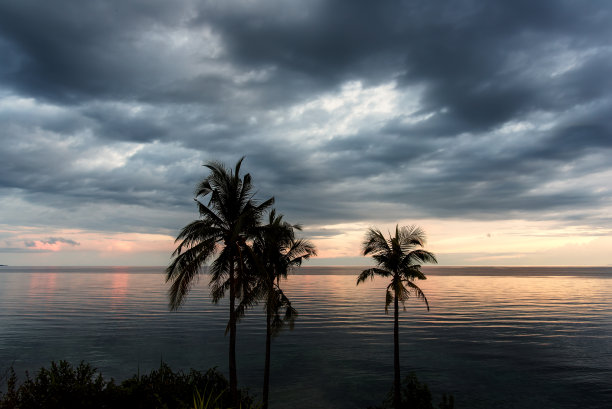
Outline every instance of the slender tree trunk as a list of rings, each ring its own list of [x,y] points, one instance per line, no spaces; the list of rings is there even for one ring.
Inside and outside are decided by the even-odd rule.
[[[395,291],[394,302],[394,389],[394,395],[393,400],[395,409],[399,409],[401,405],[401,393],[400,386],[401,388],[400,377],[400,369],[399,346],[399,319],[398,321],[399,311],[398,298],[397,291]]]
[[[238,408],[237,379],[236,354],[236,322],[235,299],[235,292],[234,260],[232,260],[230,264],[230,269],[229,273],[230,277],[230,316],[229,329],[230,335],[229,358],[230,393],[232,405],[234,408]]]
[[[264,372],[263,395],[263,404],[262,409],[267,409],[268,407],[269,386],[270,368],[271,344],[271,317],[270,311],[267,311],[266,324],[266,340],[265,363]]]

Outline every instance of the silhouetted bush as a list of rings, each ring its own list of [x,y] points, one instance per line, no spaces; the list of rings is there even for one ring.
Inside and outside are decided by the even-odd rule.
[[[435,409],[432,402],[432,395],[428,388],[427,384],[420,382],[413,372],[403,379],[401,387],[401,406],[393,409]],[[440,409],[454,409],[454,399],[452,395],[443,395],[442,400],[437,407]],[[367,409],[389,409],[393,408],[393,388],[388,394],[382,405],[377,407],[370,407]]]
[[[124,409],[194,409],[194,396],[205,393],[215,402],[214,408],[230,408],[229,383],[226,378],[215,369],[203,372],[192,369],[188,372],[179,371],[175,372],[165,363],[161,363],[159,369],[152,370],[149,374],[133,376],[117,385],[113,379],[105,381],[97,369],[84,362],[75,367],[65,361],[52,362],[49,368],[41,368],[32,379],[26,371],[26,380],[20,386],[13,368],[8,370],[5,377],[7,388],[6,393],[0,393],[0,409]],[[431,392],[426,384],[420,382],[413,373],[403,379],[401,394],[402,406],[394,409],[434,409]],[[255,407],[253,399],[246,393],[240,391],[240,404],[242,409]],[[454,403],[452,395],[444,395],[437,409],[454,409]],[[391,391],[381,406],[368,409],[393,409],[393,391]]]
[[[101,409],[113,408],[148,409],[154,408],[163,409],[178,409],[193,408],[196,391],[206,391],[216,397],[220,396],[214,407],[230,408],[229,384],[223,375],[214,369],[202,372],[191,369],[188,373],[181,371],[173,372],[167,364],[162,363],[159,368],[145,375],[135,375],[117,385],[113,379],[107,381],[89,364],[81,362],[76,368],[64,360],[58,363],[52,362],[49,369],[41,368],[33,379],[26,371],[26,380],[19,386],[14,370],[10,369],[7,378],[7,392],[0,395],[0,409],[78,409],[82,408]],[[253,399],[245,393],[240,393],[241,397],[240,403],[243,408],[253,407]]]

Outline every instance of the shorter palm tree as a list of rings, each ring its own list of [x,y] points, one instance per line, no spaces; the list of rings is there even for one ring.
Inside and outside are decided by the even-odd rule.
[[[252,262],[253,270],[258,279],[257,284],[251,294],[252,300],[245,299],[240,305],[247,307],[255,300],[263,300],[266,314],[266,344],[262,408],[267,409],[268,405],[271,348],[271,339],[278,334],[287,323],[292,330],[297,313],[283,291],[280,285],[281,279],[286,278],[289,271],[294,268],[301,265],[302,261],[316,255],[316,250],[313,244],[307,240],[295,238],[295,230],[302,230],[300,225],[292,225],[283,220],[283,215],[277,215],[274,209],[269,212],[269,223],[261,227],[253,242],[253,253]]]
[[[358,277],[357,285],[376,276],[391,277],[391,281],[386,290],[386,297],[385,312],[388,312],[389,305],[394,302],[394,391],[393,402],[395,408],[400,408],[401,403],[400,388],[399,335],[399,303],[404,304],[411,294],[423,301],[429,311],[429,305],[426,297],[422,290],[413,281],[417,279],[425,280],[426,276],[422,273],[420,263],[438,263],[434,254],[423,249],[426,240],[424,231],[419,227],[414,225],[407,227],[396,227],[394,236],[385,237],[379,229],[369,228],[362,248],[364,256],[371,255],[377,266],[363,271]]]

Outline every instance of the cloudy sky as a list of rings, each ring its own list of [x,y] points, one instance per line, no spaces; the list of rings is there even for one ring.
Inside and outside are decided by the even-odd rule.
[[[0,7],[0,265],[167,265],[177,231],[197,216],[192,189],[207,173],[202,163],[216,159],[231,165],[245,154],[243,168],[252,175],[260,199],[275,196],[277,210],[305,227],[303,234],[318,245],[320,257],[310,265],[368,264],[358,253],[365,229],[417,223],[428,232],[428,245],[444,265],[612,265],[612,3],[604,1],[328,1],[217,1],[161,0],[65,1],[3,0]]]

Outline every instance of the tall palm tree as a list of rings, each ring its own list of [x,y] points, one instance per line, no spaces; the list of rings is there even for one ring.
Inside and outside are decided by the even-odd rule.
[[[236,323],[239,318],[236,308],[236,299],[240,299],[248,288],[248,281],[243,256],[248,247],[247,242],[259,224],[264,211],[274,203],[274,197],[258,204],[253,198],[253,190],[250,173],[240,177],[240,168],[244,157],[237,162],[234,170],[228,169],[220,162],[212,161],[205,164],[211,173],[196,187],[195,200],[201,217],[185,226],[175,240],[179,243],[172,255],[174,259],[166,270],[166,282],[172,282],[169,292],[169,305],[172,310],[179,309],[194,282],[201,272],[205,263],[217,255],[208,270],[211,275],[210,285],[213,301],[217,302],[225,296],[225,292],[229,289],[229,320],[226,332],[230,334],[229,355],[230,393],[234,407],[238,403],[236,364]],[[206,196],[210,196],[207,204],[201,202]]]
[[[371,228],[367,232],[362,248],[364,256],[371,255],[376,263],[377,267],[365,270],[358,276],[357,285],[376,276],[391,277],[391,281],[386,290],[386,301],[385,310],[387,314],[389,305],[394,302],[394,393],[393,400],[395,408],[399,409],[401,404],[400,385],[399,336],[399,303],[404,304],[411,294],[423,301],[429,311],[429,305],[426,297],[422,290],[414,283],[415,279],[426,279],[426,276],[422,273],[420,263],[438,263],[434,254],[423,249],[426,240],[424,231],[419,227],[413,225],[408,227],[396,227],[394,236],[385,237],[379,229]]]
[[[300,225],[292,225],[287,222],[283,221],[283,215],[276,215],[274,208],[269,214],[269,223],[260,229],[253,242],[253,250],[255,255],[258,283],[251,295],[264,301],[264,309],[266,313],[266,343],[263,394],[262,408],[267,409],[268,405],[271,347],[271,338],[277,335],[287,322],[292,330],[297,313],[286,296],[280,286],[281,279],[286,278],[289,271],[295,267],[301,265],[302,261],[316,255],[316,250],[313,244],[307,240],[295,238],[295,230],[302,230]]]

